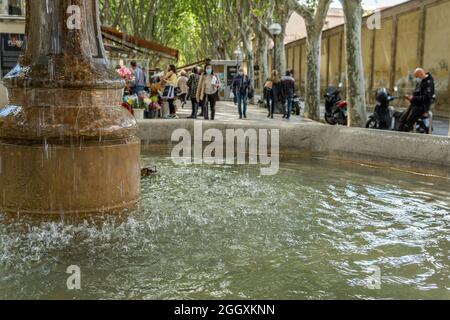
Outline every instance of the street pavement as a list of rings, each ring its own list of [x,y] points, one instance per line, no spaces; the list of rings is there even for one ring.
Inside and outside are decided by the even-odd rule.
[[[281,125],[284,123],[295,123],[310,122],[311,120],[302,117],[296,116],[292,116],[290,120],[283,120],[281,114],[275,114],[274,119],[270,119],[267,117],[268,113],[266,109],[257,107],[256,105],[248,105],[247,118],[241,121],[253,122],[255,121],[260,122],[275,123]],[[234,121],[239,120],[239,115],[237,107],[233,102],[229,102],[219,101],[216,106],[216,114],[215,119],[222,121]],[[178,116],[181,118],[186,118],[191,115],[191,111],[192,111],[190,102],[189,101],[183,109],[178,110]],[[199,119],[203,119],[200,116]]]
[[[290,120],[283,120],[281,114],[276,114],[274,119],[267,118],[267,110],[263,108],[260,108],[255,105],[248,105],[247,120],[243,120],[241,121],[258,122],[265,122],[279,125],[281,126],[285,123],[295,123],[310,122],[311,120],[298,116],[292,116]],[[216,108],[216,120],[225,121],[234,121],[239,120],[239,115],[236,107],[232,102],[222,101],[218,101]],[[433,121],[434,128],[433,135],[448,136],[449,130],[449,119],[441,117],[435,117]],[[183,109],[178,110],[178,116],[181,118],[187,118],[191,113],[191,104],[188,102]],[[322,118],[323,120],[324,109],[322,106],[321,110]]]
[[[434,117],[433,122],[433,127],[434,129],[433,134],[435,135],[448,136],[449,134],[449,119],[441,117]]]

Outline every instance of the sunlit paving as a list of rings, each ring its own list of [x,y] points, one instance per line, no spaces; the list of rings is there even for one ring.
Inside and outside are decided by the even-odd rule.
[[[311,300],[450,300],[450,136],[449,38],[450,0],[347,0],[192,0],[142,1],[120,0],[0,0],[0,300],[133,300],[160,301],[151,306],[162,313],[158,319],[211,319],[231,317],[290,319],[289,313]]]

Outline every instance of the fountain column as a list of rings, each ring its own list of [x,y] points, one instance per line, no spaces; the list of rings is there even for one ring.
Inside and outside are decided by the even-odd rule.
[[[93,213],[118,210],[134,205],[138,199],[140,191],[140,172],[139,168],[140,142],[136,137],[137,125],[133,116],[119,105],[122,98],[123,81],[109,68],[101,36],[98,0],[27,0],[26,43],[17,68],[4,78],[4,83],[8,90],[9,104],[0,110],[0,211],[17,213],[49,214]]]

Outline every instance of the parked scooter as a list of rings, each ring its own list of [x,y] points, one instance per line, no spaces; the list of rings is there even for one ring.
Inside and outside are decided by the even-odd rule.
[[[374,111],[374,114],[370,116],[365,128],[387,130],[392,130],[399,131],[400,122],[403,112],[396,111],[394,107],[388,105],[393,101],[399,97],[389,95],[389,92],[384,88],[377,90],[376,97],[377,104]],[[428,134],[432,133],[432,112],[424,112],[416,123],[414,128],[414,132],[424,134]],[[394,91],[398,93],[398,87],[394,87]]]
[[[368,121],[365,128],[386,130],[394,129],[393,122],[395,112],[394,108],[388,105],[393,101],[398,98],[390,95],[385,87],[381,89],[377,90],[375,97],[377,104],[374,110],[374,114],[370,116]],[[397,88],[395,88],[395,89],[397,93]]]
[[[332,125],[347,125],[347,109],[348,105],[346,101],[342,100],[341,93],[343,86],[341,82],[338,87],[333,87],[331,86],[327,88],[325,96],[325,118],[326,122]]]
[[[292,111],[293,115],[300,116],[301,114],[301,100],[300,98],[296,93],[293,97],[293,109]]]

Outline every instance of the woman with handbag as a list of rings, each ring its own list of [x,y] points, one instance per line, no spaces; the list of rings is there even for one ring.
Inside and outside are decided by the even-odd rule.
[[[274,114],[278,105],[282,100],[282,82],[278,71],[277,70],[273,70],[272,72],[270,81],[272,82],[271,99],[271,108],[270,108],[268,117],[272,119],[274,119]]]
[[[203,102],[203,112],[205,120],[209,120],[209,116],[208,103],[211,109],[211,120],[215,119],[216,104],[218,97],[218,91],[220,87],[220,79],[214,74],[213,69],[211,64],[207,64],[205,67],[205,73],[200,77],[199,85],[197,91],[197,100],[199,103]]]
[[[272,91],[273,83],[269,77],[264,84],[263,94],[267,110],[268,110],[268,117],[272,116],[271,115],[271,105]]]
[[[163,98],[167,99],[167,101],[169,105],[170,113],[169,117],[171,118],[175,118],[177,117],[176,113],[176,109],[174,101],[175,101],[175,89],[177,85],[177,76],[176,69],[175,65],[169,65],[165,74],[162,79],[163,85],[164,85],[164,89]]]

